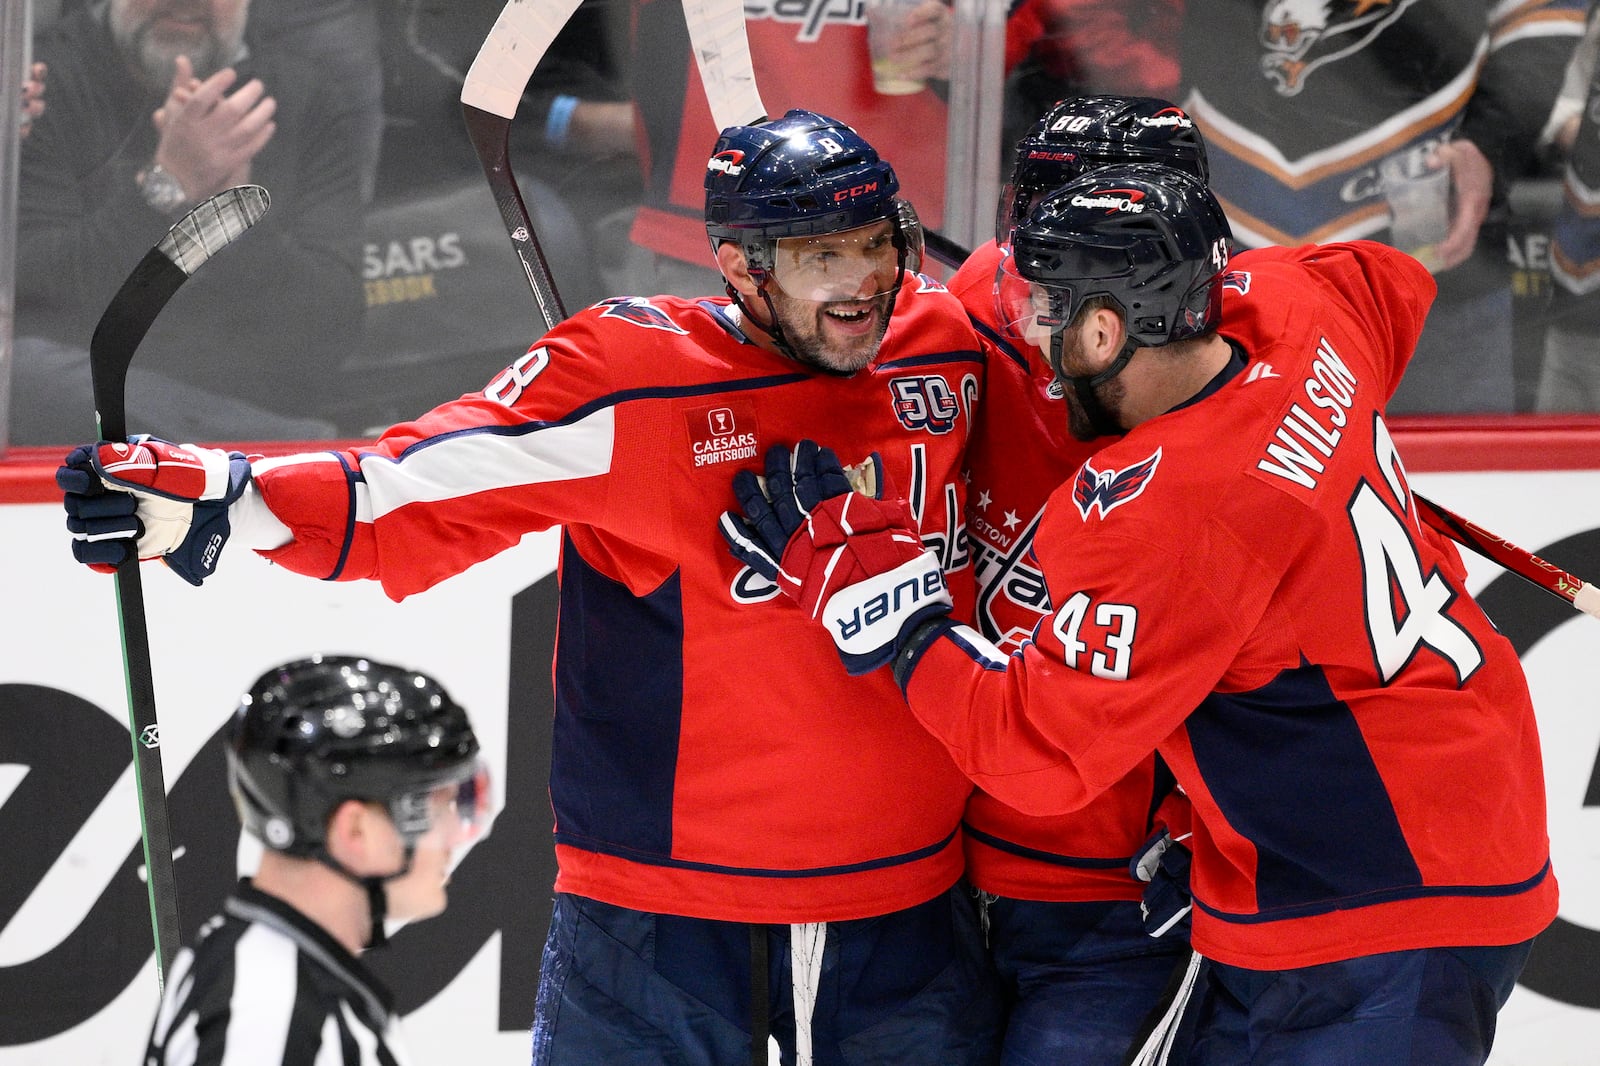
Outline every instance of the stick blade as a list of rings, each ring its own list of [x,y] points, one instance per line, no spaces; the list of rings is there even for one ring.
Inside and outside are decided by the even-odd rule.
[[[270,207],[270,196],[264,187],[257,185],[242,185],[221,191],[198,204],[172,227],[155,247],[188,276],[192,276],[205,262],[259,221]]]
[[[464,80],[460,99],[462,103],[509,119],[513,118],[525,87],[534,69],[582,0],[508,0],[482,44]]]
[[[101,439],[120,439],[126,436],[125,377],[140,342],[172,295],[196,270],[263,217],[271,203],[266,189],[257,185],[244,185],[224,190],[196,205],[148,251],[120,287],[97,322],[89,347],[92,388]]]
[[[683,8],[697,65],[713,119],[719,131],[733,125],[749,125],[763,120],[769,115],[757,89],[746,26],[743,4],[734,0],[683,0]]]

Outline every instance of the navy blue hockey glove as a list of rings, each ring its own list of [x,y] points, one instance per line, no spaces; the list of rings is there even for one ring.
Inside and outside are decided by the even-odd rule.
[[[134,551],[141,560],[160,558],[180,577],[198,587],[214,570],[230,531],[228,507],[243,494],[252,477],[249,460],[241,453],[171,443],[141,434],[124,442],[101,442],[72,450],[57,471],[56,480],[63,493],[74,558],[96,570],[110,573]]]
[[[1155,939],[1176,931],[1186,937],[1191,923],[1192,899],[1189,882],[1191,853],[1180,841],[1188,839],[1189,833],[1176,840],[1164,829],[1150,836],[1130,864],[1130,872],[1137,879],[1147,883],[1141,902],[1141,912],[1146,933]]]
[[[860,468],[842,468],[834,452],[805,439],[792,449],[777,444],[770,447],[765,458],[765,477],[743,469],[735,474],[733,486],[744,516],[726,512],[719,526],[733,555],[763,576],[781,585],[791,598],[799,598],[799,580],[782,574],[778,563],[793,536],[805,522],[807,515],[825,500],[852,491],[851,472],[855,469],[857,480],[875,490],[880,481],[880,458],[875,452]]]
[[[831,451],[804,440],[792,452],[780,447],[768,450],[765,483],[746,470],[737,474],[733,485],[744,515],[725,513],[719,525],[733,555],[767,577],[829,631],[848,673],[862,675],[893,660],[903,636],[924,620],[950,611],[952,602],[938,560],[924,548],[905,502],[881,499],[882,473],[876,455],[856,477],[871,494],[850,490],[851,479]]]

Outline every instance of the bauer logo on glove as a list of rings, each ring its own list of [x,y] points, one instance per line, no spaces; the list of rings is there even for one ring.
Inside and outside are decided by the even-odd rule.
[[[849,674],[865,673],[892,661],[904,635],[925,619],[949,612],[952,603],[938,559],[923,547],[908,506],[900,499],[882,499],[886,487],[877,455],[849,474],[832,451],[804,439],[792,449],[774,445],[766,454],[764,479],[747,470],[734,475],[734,491],[743,513],[727,512],[719,526],[733,556],[774,581],[783,592],[827,629]],[[872,488],[871,495],[853,489],[854,484]]]

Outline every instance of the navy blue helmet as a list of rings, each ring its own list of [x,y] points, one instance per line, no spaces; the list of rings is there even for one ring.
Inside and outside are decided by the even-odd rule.
[[[798,108],[778,119],[747,126],[734,126],[724,129],[707,164],[705,218],[713,249],[724,240],[739,243],[753,275],[760,281],[772,267],[775,242],[784,238],[836,233],[886,219],[895,225],[896,243],[903,246],[897,198],[899,184],[892,168],[860,134],[841,121]]]
[[[1199,129],[1183,108],[1159,98],[1101,95],[1064,98],[1045,113],[1016,145],[1011,179],[1002,195],[996,217],[996,239],[1004,244],[1011,231],[1043,196],[1097,167],[1126,163],[1155,163],[1189,172],[1204,182],[1209,179],[1206,151]]]

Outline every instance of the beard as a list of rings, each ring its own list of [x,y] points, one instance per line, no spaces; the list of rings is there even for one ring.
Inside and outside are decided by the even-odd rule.
[[[1086,442],[1110,435],[1119,435],[1125,431],[1119,428],[1108,433],[1100,430],[1091,417],[1088,409],[1078,395],[1076,386],[1072,380],[1062,380],[1063,397],[1067,408],[1068,432],[1077,440]],[[1127,391],[1119,377],[1115,377],[1092,388],[1093,394],[1108,419],[1118,427],[1122,425],[1122,406]],[[1063,348],[1058,380],[1065,374],[1070,375],[1091,370],[1083,364],[1081,339],[1076,331],[1070,331],[1063,336]]]
[[[888,326],[895,290],[862,300],[821,302],[790,297],[774,285],[766,290],[784,338],[794,359],[834,374],[849,375],[864,369],[876,356]]]
[[[116,5],[112,6],[111,25],[113,37],[120,51],[136,68],[141,81],[152,91],[164,92],[170,87],[174,73],[174,62],[179,55],[189,57],[195,77],[203,80],[233,60],[239,52],[244,28],[244,5],[231,24],[220,24],[212,15],[209,3],[188,4],[175,0],[145,14],[142,21],[132,23],[130,13]],[[163,19],[168,14],[195,17],[195,21],[178,24]]]

